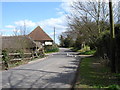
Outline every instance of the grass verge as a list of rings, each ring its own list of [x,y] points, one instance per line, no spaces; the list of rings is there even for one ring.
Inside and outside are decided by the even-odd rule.
[[[97,51],[95,50],[90,50],[88,51],[80,52],[81,55],[92,55]]]
[[[110,68],[107,67],[101,64],[99,59],[94,57],[86,57],[88,58],[83,58],[81,63],[80,64],[79,72],[76,83],[74,88],[77,88],[75,89],[80,88],[108,88],[114,90],[120,90],[120,74],[115,74],[110,72]]]

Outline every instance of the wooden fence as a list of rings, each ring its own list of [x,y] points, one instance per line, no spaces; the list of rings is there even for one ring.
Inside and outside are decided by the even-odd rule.
[[[10,62],[15,61],[27,60],[26,59],[28,60],[34,58],[32,55],[32,53],[24,53],[22,57],[21,58],[21,53],[10,53],[9,52]]]
[[[9,53],[7,57],[9,58],[8,62],[6,63],[10,64],[14,63],[13,64],[17,62],[24,61],[25,61],[25,62],[33,59],[37,57],[42,56],[40,57],[44,56],[44,52],[41,50],[39,50],[33,53]],[[3,55],[0,55],[0,66],[4,66],[6,62],[7,61],[2,60]],[[1,69],[1,68],[0,67],[0,69]]]
[[[35,56],[34,57],[32,53],[23,53],[21,56],[21,53],[9,53],[8,55],[9,59],[7,63],[9,64],[13,64],[17,62],[30,60],[34,58]],[[3,55],[0,55],[0,60],[1,58],[0,62],[0,66],[1,66],[3,67],[0,67],[0,71],[1,69],[5,69],[6,65],[5,67],[5,61],[2,60]],[[9,67],[9,66],[8,65],[8,67]]]

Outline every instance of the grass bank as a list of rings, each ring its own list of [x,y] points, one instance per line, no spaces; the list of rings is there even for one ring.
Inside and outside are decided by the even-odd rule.
[[[94,55],[96,51],[97,50],[90,50],[88,51],[80,52],[81,55]]]
[[[114,90],[120,90],[120,74],[115,74],[110,72],[110,68],[109,68],[104,65],[100,63],[100,59],[99,58],[91,57],[86,57],[88,58],[83,58],[81,63],[80,64],[79,72],[76,83],[74,88],[76,89],[79,88],[106,88]]]
[[[85,46],[85,47],[80,49],[80,50],[76,48],[72,47],[70,49],[75,52],[79,52],[80,55],[94,55],[96,52],[96,50],[90,50],[90,47],[89,46]]]

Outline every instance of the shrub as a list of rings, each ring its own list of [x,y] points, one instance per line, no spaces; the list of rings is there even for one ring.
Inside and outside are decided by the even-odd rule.
[[[78,36],[74,44],[74,48],[77,48],[75,49],[80,50],[82,47],[82,43],[83,41],[81,37],[79,36]]]
[[[46,53],[53,52],[58,52],[59,50],[58,46],[57,45],[53,45],[51,46],[45,46],[45,51]]]
[[[60,46],[63,47],[68,48],[73,46],[74,45],[74,41],[71,36],[67,35],[66,37],[63,37],[63,35],[60,35],[59,39],[60,41]]]
[[[3,54],[2,61],[4,65],[6,70],[7,70],[9,66],[8,67],[9,60],[9,56],[7,50],[2,50],[2,56]]]
[[[23,50],[16,50],[16,53],[20,53],[19,58],[24,58],[24,54]]]
[[[104,55],[107,55],[107,57],[110,57],[110,32],[109,31],[105,31],[103,32],[102,32],[98,39],[96,43],[97,49],[96,55],[101,56],[99,57],[104,57]]]
[[[111,42],[110,35],[110,31],[106,31],[102,32],[98,39],[96,44],[97,48],[97,52],[96,55],[102,57],[104,59],[105,58],[109,58],[107,59],[111,60],[111,51],[110,44],[111,46],[110,40]],[[115,52],[114,50],[115,56],[115,60],[116,64],[115,65],[117,74],[119,71],[120,73],[120,66],[119,68],[120,62],[119,58],[120,60],[120,24],[116,25],[115,26],[115,43],[114,41],[115,47],[114,48]]]
[[[120,87],[117,85],[110,85],[109,87],[108,85],[108,90],[120,90]]]

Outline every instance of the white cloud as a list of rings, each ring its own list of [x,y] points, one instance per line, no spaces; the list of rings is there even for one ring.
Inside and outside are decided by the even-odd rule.
[[[66,30],[67,26],[66,25],[66,16],[65,15],[57,18],[53,18],[47,19],[42,21],[34,22],[30,20],[24,20],[16,21],[15,20],[14,25],[7,25],[4,27],[9,28],[13,29],[10,31],[15,31],[15,25],[17,27],[18,26],[22,26],[27,25],[25,26],[34,28],[38,25],[42,27],[44,31],[45,30],[47,32],[53,32],[54,26],[56,29],[57,34],[62,32],[62,31]]]
[[[13,32],[13,29],[8,29],[10,30],[6,29],[0,29],[0,35],[5,36],[10,36],[13,35],[9,32]]]
[[[63,11],[60,11],[56,13],[61,16],[65,14],[64,13]]]
[[[37,24],[41,26],[43,28],[47,28],[45,29],[51,30],[52,28],[52,31],[55,26],[56,30],[62,30],[67,28],[66,25],[66,19],[65,18],[67,17],[64,16],[62,16],[58,18],[52,18],[38,22]]]
[[[65,30],[60,30],[62,31],[58,30],[60,31],[55,32],[55,36],[56,34],[57,36],[61,34],[61,33],[67,31]],[[48,35],[53,36],[54,34],[54,32],[52,32]]]
[[[15,28],[15,26],[11,25],[7,25],[4,27],[9,28]]]
[[[70,12],[74,12],[74,10],[70,7],[72,6],[74,2],[86,2],[90,1],[93,2],[97,1],[98,2],[99,1],[108,3],[110,1],[108,0],[62,0],[61,8],[64,10],[66,10],[64,11],[69,13]],[[120,0],[112,0],[112,2],[117,4]]]
[[[13,36],[11,34],[7,33],[1,33],[2,36]]]
[[[28,27],[33,27],[37,24],[36,23],[31,21],[32,20],[22,20],[14,22],[15,24],[15,25],[19,26],[23,26],[26,25]]]
[[[13,29],[8,30],[6,29],[0,29],[0,32],[6,32],[13,31]]]
[[[13,32],[15,32],[19,33],[21,31],[18,29],[13,29]]]
[[[66,16],[65,15],[61,15],[63,16],[56,18],[52,18],[48,19],[38,22],[37,21],[37,25],[41,26],[41,29],[42,27],[44,31],[53,39],[54,35],[54,28],[55,26],[55,30],[56,42],[59,43],[58,38],[58,37],[62,32],[66,31],[68,27],[67,26]]]

